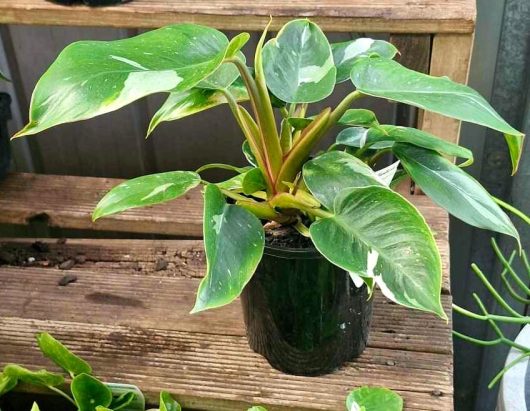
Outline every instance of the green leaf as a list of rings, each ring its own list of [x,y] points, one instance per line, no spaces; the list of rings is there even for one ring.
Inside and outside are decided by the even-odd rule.
[[[111,409],[106,407],[100,406],[98,406],[94,409],[97,411],[115,411]]]
[[[301,130],[305,129],[308,125],[312,123],[313,119],[313,118],[292,117],[289,117],[287,120],[292,127],[296,130]]]
[[[199,287],[196,303],[192,313],[222,306],[229,303],[239,296],[245,286],[251,278],[262,256],[264,247],[264,230],[259,219],[243,208],[232,204],[227,204],[220,190],[214,184],[206,185],[204,212],[204,241],[207,263],[207,273]]]
[[[305,183],[313,195],[328,209],[333,209],[334,200],[339,193],[346,188],[370,186],[375,185],[383,185],[371,168],[356,157],[341,151],[330,151],[315,158],[307,162],[303,168],[303,177]]]
[[[132,38],[113,41],[84,41],[73,43],[65,49],[38,82],[32,97],[30,112],[30,123],[15,136],[34,134],[56,125],[90,118],[116,110],[147,95],[159,92],[181,92],[192,88],[215,71],[222,62],[229,43],[225,35],[215,29],[191,24],[181,24],[166,27],[148,32]]]
[[[10,81],[6,75],[0,70],[0,80]]]
[[[336,82],[339,83],[343,82],[349,79],[351,70],[356,59],[365,56],[377,55],[384,58],[392,59],[398,51],[395,46],[388,42],[381,40],[376,40],[369,38],[359,38],[355,40],[331,44],[335,66],[337,67],[337,77]]]
[[[336,143],[339,144],[351,147],[356,147],[360,148],[365,146],[366,144],[370,144],[370,149],[383,149],[391,147],[394,143],[392,141],[384,140],[385,136],[381,129],[357,127],[351,127],[343,130],[337,135]]]
[[[376,128],[365,129],[357,127],[349,128],[341,131],[337,137],[336,143],[356,147],[362,147],[366,144],[370,144],[370,149],[378,149],[391,147],[395,142],[402,143],[406,143],[436,151],[441,154],[463,158],[467,160],[466,165],[473,163],[473,153],[468,149],[453,143],[446,141],[426,132],[413,128],[389,125],[383,125]]]
[[[112,383],[104,383],[111,391],[113,398],[109,408],[115,411],[145,411],[145,399],[143,394],[138,387],[130,384]]]
[[[403,411],[403,400],[400,395],[389,389],[381,387],[361,387],[350,392],[346,400],[347,411],[360,409],[360,407],[364,407],[366,411]]]
[[[15,376],[7,375],[4,373],[0,373],[0,396],[4,395],[5,394],[15,388],[18,383],[18,379]]]
[[[57,365],[72,375],[76,375],[82,373],[91,374],[92,370],[89,364],[81,358],[69,351],[70,350],[48,333],[47,332],[37,333],[36,337],[38,345],[44,356],[49,358]]]
[[[109,407],[112,401],[112,392],[106,385],[97,379],[87,374],[79,374],[72,380],[71,387],[72,394],[78,407],[78,411],[95,411],[97,406],[104,407]]]
[[[524,134],[511,127],[489,104],[479,93],[467,86],[452,81],[446,77],[435,77],[409,70],[395,61],[381,58],[361,58],[354,63],[351,75],[351,80],[358,90],[365,94],[397,101],[461,120],[470,122],[485,126],[504,133],[510,149],[513,173],[516,173],[521,152]]]
[[[149,136],[160,123],[177,120],[206,110],[227,103],[223,90],[215,90],[200,88],[192,88],[192,89],[176,93],[170,93],[166,101],[154,115],[149,124],[147,135]],[[237,79],[233,84],[228,87],[227,92],[231,94],[235,100],[240,102],[249,100],[247,91],[241,79]]]
[[[404,306],[434,313],[442,318],[447,319],[440,302],[441,281],[442,276],[440,255],[432,234],[424,219],[415,207],[400,195],[385,187],[370,186],[343,190],[335,199],[333,210],[333,217],[319,219],[310,226],[311,237],[316,247],[326,258],[339,267],[364,277],[373,277],[387,297]]]
[[[247,140],[245,140],[242,145],[242,151],[248,163],[255,167],[258,167],[257,161],[254,154],[251,149],[249,144]]]
[[[263,190],[267,188],[267,185],[263,176],[261,169],[255,168],[244,174],[242,181],[242,189],[244,194],[249,195],[253,194],[257,191]]]
[[[263,49],[263,65],[267,85],[272,93],[281,100],[290,103],[308,103],[320,101],[332,93],[335,85],[336,71],[330,45],[324,34],[318,26],[306,19],[298,19],[287,23],[278,33],[277,37],[267,42]]]
[[[197,173],[188,171],[175,171],[170,172],[148,175],[129,180],[122,183],[112,189],[100,200],[93,213],[93,220],[132,208],[152,205],[168,201],[176,198],[182,195],[199,184],[201,180]]]
[[[161,392],[160,397],[160,411],[181,411],[181,406],[173,399],[169,393],[165,392]]]
[[[519,239],[517,231],[509,218],[495,202],[486,190],[472,177],[451,162],[435,152],[405,144],[395,144],[393,150],[407,172],[419,187],[440,206],[456,217],[473,226],[506,234]]]
[[[23,382],[29,384],[43,386],[49,386],[53,387],[58,386],[64,383],[64,378],[62,375],[46,371],[47,370],[32,371],[15,364],[9,364],[4,367],[3,375],[15,380],[18,382]]]
[[[40,409],[37,403],[35,402],[34,402],[32,407],[31,410],[32,411],[40,411]]]
[[[248,411],[266,411],[268,410],[264,407],[260,406],[254,406],[250,408],[249,407]]]
[[[374,112],[364,109],[348,109],[339,120],[338,123],[342,125],[355,126],[363,126],[370,127],[380,125]]]
[[[227,59],[235,56],[244,46],[248,42],[250,38],[250,34],[246,32],[242,32],[231,39],[227,48],[225,56]]]
[[[197,87],[200,88],[216,90],[222,90],[228,88],[239,76],[239,72],[237,68],[233,63],[225,62],[219,66],[217,70],[198,84]],[[241,52],[237,53],[237,57],[244,62],[246,62],[245,56]]]

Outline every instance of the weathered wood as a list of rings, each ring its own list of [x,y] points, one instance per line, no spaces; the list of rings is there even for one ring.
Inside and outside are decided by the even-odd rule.
[[[69,240],[65,243],[48,239],[36,244],[28,239],[0,240],[1,248],[21,257],[33,256],[36,260],[33,266],[3,266],[0,272],[0,361],[21,363],[32,368],[51,365],[37,351],[32,336],[38,330],[50,331],[93,364],[97,374],[104,378],[138,384],[154,402],[160,389],[170,390],[188,409],[242,410],[250,404],[264,404],[270,410],[341,410],[347,391],[361,385],[382,385],[396,390],[404,397],[407,410],[452,410],[452,357],[450,328],[447,324],[431,315],[403,308],[389,302],[380,295],[376,295],[373,324],[368,348],[358,360],[328,376],[307,378],[284,375],[274,370],[259,356],[250,351],[246,342],[239,303],[194,316],[187,314],[192,306],[196,288],[204,270],[203,250],[197,240]],[[59,256],[65,258],[78,257],[78,263],[69,271],[60,270],[53,264],[45,265]],[[58,281],[65,273],[77,275],[77,281],[65,287],[58,286]],[[442,299],[446,312],[450,313],[450,295],[443,295]],[[156,261],[162,259],[167,263],[167,268],[155,271]],[[183,265],[191,267],[189,272],[180,269]]]
[[[475,0],[415,0],[404,2],[400,0],[382,0],[378,1],[366,0],[295,0],[287,2],[280,0],[269,0],[257,2],[249,2],[245,0],[227,0],[207,1],[185,0],[135,0],[131,3],[114,7],[96,8],[92,9],[84,6],[68,7],[50,3],[43,0],[0,0],[0,23],[88,26],[129,27],[139,28],[156,27],[179,22],[191,22],[214,26],[221,29],[263,30],[269,19],[269,15],[273,17],[273,29],[277,29],[287,21],[296,17],[310,17],[320,24],[323,29],[333,31],[433,33],[439,32],[466,33],[473,31],[476,12]]]
[[[462,83],[467,83],[473,40],[473,34],[437,34],[434,38],[433,43],[430,68],[430,74],[436,76],[447,76],[454,81]],[[431,112],[425,112],[423,116],[421,127],[422,129],[443,139],[452,142],[458,142],[461,122],[457,120],[448,118]]]

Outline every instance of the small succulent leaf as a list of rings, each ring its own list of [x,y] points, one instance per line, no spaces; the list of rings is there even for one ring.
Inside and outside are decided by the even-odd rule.
[[[5,373],[0,373],[0,397],[15,388],[18,383],[18,379],[14,376],[10,375],[6,375]]]
[[[73,43],[63,50],[56,60],[38,82],[32,97],[29,123],[16,137],[38,133],[53,126],[86,119],[114,111],[145,96],[159,92],[180,92],[190,89],[214,72],[223,61],[228,44],[226,36],[217,30],[202,26],[190,24],[179,24],[158,29],[130,38],[112,41],[84,41]]]
[[[112,396],[112,401],[109,407],[114,411],[145,411],[145,399],[143,394],[138,387],[130,384],[112,383],[104,383],[111,390]]]
[[[112,393],[108,386],[97,379],[87,374],[79,374],[72,380],[71,387],[71,392],[78,407],[78,411],[95,411],[97,406],[105,407],[109,407],[112,401]]]
[[[403,400],[400,395],[389,389],[381,387],[361,387],[350,392],[346,400],[346,406],[348,410],[355,410],[354,403],[359,407],[364,407],[366,411],[403,411]]]
[[[262,172],[260,168],[254,168],[244,174],[242,181],[242,189],[244,194],[250,195],[257,191],[264,190],[267,188],[267,185]]]
[[[105,407],[101,406],[96,406],[95,410],[98,411],[115,411],[115,410]]]
[[[437,204],[459,219],[473,226],[506,234],[519,239],[519,234],[510,219],[492,198],[479,182],[450,161],[433,151],[405,144],[395,144],[392,151],[400,160],[406,171],[420,188]]]
[[[264,407],[260,406],[254,406],[250,408],[249,407],[248,411],[266,411],[268,410]]]
[[[359,159],[351,155],[341,151],[330,151],[315,158],[307,162],[303,168],[303,178],[306,185],[317,200],[330,210],[333,209],[333,205],[336,197],[343,189],[354,187],[360,187],[376,185],[383,185],[371,168]]]
[[[36,335],[38,345],[44,356],[49,358],[57,365],[67,372],[74,376],[82,373],[91,374],[92,370],[91,366],[86,361],[74,354],[65,346],[51,335],[45,332],[41,332]]]
[[[400,164],[399,160],[390,165],[379,170],[375,171],[375,173],[377,176],[379,181],[385,186],[389,187],[392,182],[393,181],[397,171]]]
[[[356,59],[365,56],[377,55],[384,58],[392,59],[396,55],[398,51],[396,47],[390,43],[382,40],[376,40],[369,38],[359,38],[354,40],[338,43],[331,44],[333,55],[334,63],[337,68],[337,75],[336,82],[339,83],[343,82],[349,79],[351,70]]]
[[[228,102],[222,90],[215,90],[200,88],[196,87],[182,92],[170,93],[168,97],[164,103],[154,115],[151,120],[148,129],[147,135],[149,136],[154,130],[159,125],[163,122],[174,121],[206,110]],[[247,101],[249,98],[246,88],[241,79],[238,79],[230,85],[226,91],[232,95],[236,101],[240,102]]]
[[[162,203],[176,198],[182,195],[199,184],[201,179],[197,173],[188,171],[175,171],[148,175],[129,180],[122,183],[112,189],[100,200],[93,213],[93,220],[129,209]]]
[[[227,59],[238,55],[240,51],[250,39],[250,34],[247,32],[242,32],[230,40],[226,51],[225,58]]]
[[[32,406],[31,411],[40,411],[40,409],[37,403],[35,401]]]
[[[391,299],[404,306],[434,313],[443,318],[447,318],[441,305],[441,283],[442,275],[440,255],[433,236],[424,219],[415,207],[400,195],[385,187],[377,186],[344,189],[335,199],[333,210],[333,217],[319,219],[309,227],[312,240],[319,252],[336,265],[348,271],[367,277],[382,278],[390,294]]]
[[[179,403],[174,400],[169,393],[165,392],[161,392],[160,397],[160,411],[181,411],[181,407]]]
[[[467,86],[452,81],[446,77],[435,77],[407,69],[395,61],[381,58],[361,58],[354,62],[351,74],[351,80],[358,90],[365,94],[397,101],[461,120],[485,126],[504,133],[508,143],[512,160],[512,168],[513,174],[517,170],[524,134],[510,126],[489,104],[479,93]]]
[[[278,32],[277,37],[268,41],[262,50],[263,66],[267,85],[272,93],[281,100],[290,103],[308,103],[320,101],[331,94],[335,85],[336,71],[330,45],[324,34],[317,25],[306,19],[298,19],[288,23]]]
[[[234,64],[228,62],[224,62],[218,67],[216,71],[200,82],[197,86],[199,88],[218,90],[226,89],[239,78],[239,72],[237,68]],[[242,52],[237,52],[237,57],[244,62],[247,62],[245,57]]]
[[[239,296],[245,286],[251,278],[262,256],[264,248],[264,232],[262,224],[258,218],[243,208],[232,204],[227,204],[225,198],[217,186],[210,184],[205,188],[204,219],[204,241],[207,263],[207,272],[199,287],[196,303],[192,313],[222,306],[231,302]]]
[[[251,149],[249,142],[245,140],[242,145],[242,151],[249,164],[250,164],[255,167],[258,167],[257,161],[254,154]]]
[[[340,125],[353,126],[370,127],[380,125],[374,112],[366,109],[348,109],[339,120],[338,122]]]
[[[337,135],[336,142],[338,144],[350,147],[356,147],[360,148],[367,144],[371,144],[370,149],[383,149],[391,147],[394,143],[391,141],[380,140],[385,137],[383,132],[379,129],[374,128],[354,127],[350,127],[343,130]]]
[[[18,382],[23,382],[29,384],[43,386],[51,386],[53,387],[58,386],[64,383],[64,378],[62,375],[46,371],[47,370],[32,371],[15,364],[9,364],[4,367],[3,375],[15,380]]]

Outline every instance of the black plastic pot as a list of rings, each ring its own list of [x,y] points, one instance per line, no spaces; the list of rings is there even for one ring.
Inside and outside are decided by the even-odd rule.
[[[359,356],[366,347],[372,311],[372,301],[368,299],[367,287],[358,288],[354,285],[347,272],[331,264],[314,249],[282,249],[266,247],[263,258],[251,281],[245,288],[241,297],[249,345],[256,352],[264,356],[273,367],[285,373],[308,376],[322,375],[334,371],[343,364]]]
[[[6,176],[8,171],[10,167],[11,159],[11,151],[8,131],[7,128],[7,122],[11,117],[10,107],[11,99],[9,95],[5,93],[0,93],[0,179],[2,179]]]

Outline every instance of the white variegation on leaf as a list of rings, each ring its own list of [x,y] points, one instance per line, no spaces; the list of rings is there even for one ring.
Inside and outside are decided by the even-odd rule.
[[[377,176],[380,182],[385,186],[389,187],[395,176],[400,163],[400,161],[396,161],[390,165],[379,170],[375,171],[375,173]]]
[[[364,57],[356,60],[353,65],[351,73],[351,80],[358,90],[365,94],[388,99],[408,104],[447,116],[485,126],[504,133],[511,154],[513,174],[516,172],[521,154],[524,134],[510,126],[491,106],[479,93],[467,86],[452,81],[446,77],[436,77],[417,72],[406,68],[393,60],[381,58],[368,58]]]
[[[205,89],[196,87],[189,90],[178,93],[171,93],[167,99],[153,117],[149,125],[147,135],[149,136],[154,130],[158,126],[163,122],[174,121],[220,105],[228,102],[223,90],[219,90]],[[240,78],[229,86],[226,92],[231,94],[236,101],[243,102],[249,99],[247,91]]]
[[[231,302],[239,296],[245,286],[251,278],[263,254],[265,238],[262,224],[258,218],[243,208],[226,202],[225,198],[218,187],[212,183],[206,186],[204,198],[204,241],[207,264],[207,272],[200,284],[195,305],[192,313],[222,306]]]
[[[330,45],[324,34],[318,26],[305,18],[288,22],[279,32],[277,37],[267,42],[262,51],[264,72],[268,88],[278,98],[288,103],[308,103],[320,101],[331,94],[335,86],[336,70]]]
[[[182,195],[199,184],[201,180],[197,173],[188,171],[175,171],[143,176],[123,182],[108,192],[99,202],[94,211],[92,216],[93,220],[132,208],[148,206],[168,201],[176,198]]]
[[[398,51],[395,46],[388,42],[381,40],[376,40],[369,38],[360,38],[345,42],[331,44],[335,66],[337,67],[337,75],[336,82],[339,83],[343,82],[349,79],[351,70],[354,62],[357,58],[365,56],[377,55],[381,57],[391,59],[396,55]]]
[[[34,134],[56,125],[90,118],[116,110],[147,95],[159,92],[181,92],[192,88],[215,71],[223,61],[229,41],[224,34],[212,28],[189,24],[181,24],[166,27],[127,39],[112,41],[83,41],[72,44],[63,50],[56,60],[38,82],[32,97],[29,124],[15,136]]]
[[[447,318],[441,305],[441,258],[432,234],[424,219],[415,207],[400,195],[383,186],[370,186],[343,190],[335,199],[333,209],[334,216],[317,220],[310,227],[310,235],[318,251],[336,265],[348,271],[366,277],[381,277],[394,301],[404,306],[434,313],[443,318]]]
[[[359,159],[347,153],[340,151],[330,151],[315,158],[307,162],[303,168],[303,175],[304,181],[314,197],[328,209],[332,209],[336,196],[342,191],[347,188],[356,187],[362,187],[374,185],[383,185],[382,182],[371,168]]]

